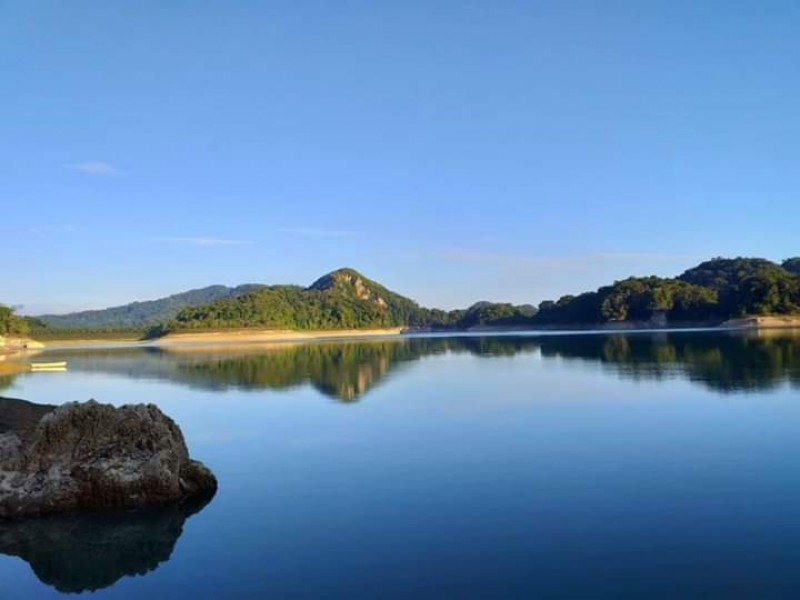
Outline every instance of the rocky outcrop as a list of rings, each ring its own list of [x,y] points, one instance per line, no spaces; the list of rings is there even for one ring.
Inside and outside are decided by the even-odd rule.
[[[357,299],[367,301],[372,301],[382,308],[386,308],[388,305],[385,299],[383,298],[369,286],[370,282],[364,278],[356,271],[349,269],[340,269],[322,277],[313,283],[309,289],[319,291],[326,291],[335,288],[345,289],[354,295]]]
[[[71,403],[58,407],[37,405],[19,400],[0,399],[0,518],[40,515],[83,509],[141,507],[206,496],[216,490],[217,483],[213,474],[201,463],[191,460],[182,434],[177,425],[154,405],[131,405],[117,408],[92,401],[85,403]]]

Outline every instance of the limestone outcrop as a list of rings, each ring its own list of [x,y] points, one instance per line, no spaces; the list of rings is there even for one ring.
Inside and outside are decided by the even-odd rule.
[[[59,407],[39,405],[19,400],[0,399],[0,519],[41,515],[84,509],[141,507],[208,496],[216,490],[217,482],[210,470],[200,463],[190,459],[182,432],[173,421],[152,404],[116,407],[95,402],[69,403]]]

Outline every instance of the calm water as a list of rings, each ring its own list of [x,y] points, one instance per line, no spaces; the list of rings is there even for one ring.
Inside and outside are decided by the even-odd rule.
[[[67,593],[98,590],[91,598],[628,598],[799,597],[800,581],[800,337],[691,333],[437,338],[205,350],[118,349],[46,353],[46,360],[69,360],[69,372],[27,374],[0,381],[0,394],[46,403],[93,398],[110,403],[155,402],[181,425],[193,455],[210,466],[220,478],[220,493],[206,506],[170,507],[144,513],[84,515],[0,526],[0,598],[55,598]]]

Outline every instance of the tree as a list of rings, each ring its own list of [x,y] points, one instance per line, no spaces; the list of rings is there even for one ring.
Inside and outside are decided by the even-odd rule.
[[[29,332],[29,327],[27,321],[24,319],[15,315],[13,309],[5,305],[0,304],[0,335],[8,335],[10,334],[25,335]]]

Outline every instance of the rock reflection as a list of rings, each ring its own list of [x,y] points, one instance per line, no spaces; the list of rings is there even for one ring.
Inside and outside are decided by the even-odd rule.
[[[5,522],[0,523],[0,553],[18,557],[28,562],[40,581],[64,593],[78,593],[98,590],[111,586],[123,577],[148,574],[169,560],[176,544],[182,533],[185,520],[203,509],[212,498],[207,498],[196,502],[122,512],[118,511],[87,513]]]

